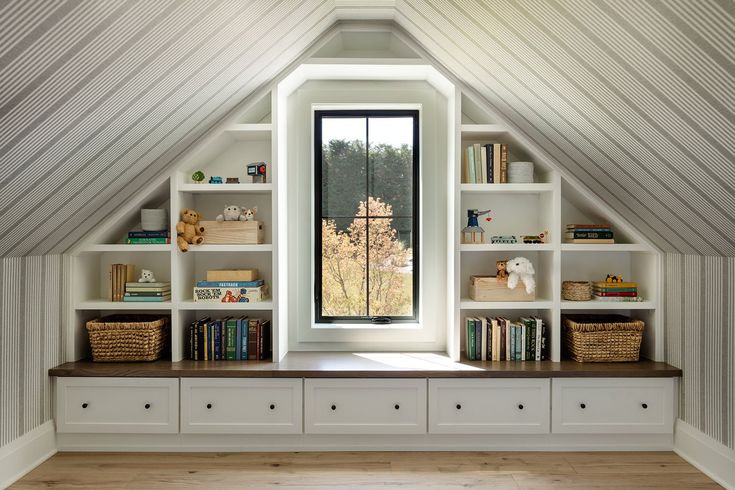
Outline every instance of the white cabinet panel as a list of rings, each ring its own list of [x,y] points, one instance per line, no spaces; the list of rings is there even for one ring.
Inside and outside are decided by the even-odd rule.
[[[673,431],[673,378],[567,378],[552,380],[552,432],[561,433],[669,433]]]
[[[429,384],[429,432],[447,434],[508,434],[549,433],[550,389],[550,379],[430,379]]]
[[[87,377],[82,378],[62,377],[57,379],[57,397],[56,420],[58,432],[82,433],[178,433],[178,390],[179,380],[174,378],[109,378]]]
[[[293,434],[302,432],[302,379],[258,379],[184,378],[181,382],[181,433]]]
[[[417,434],[426,432],[426,379],[306,379],[304,386],[305,412],[305,432],[310,433],[337,434]]]

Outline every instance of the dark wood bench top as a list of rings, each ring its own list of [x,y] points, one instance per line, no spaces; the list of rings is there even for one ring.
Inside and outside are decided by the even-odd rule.
[[[683,374],[680,369],[665,363],[645,360],[627,363],[578,363],[574,361],[504,361],[500,362],[472,361],[453,362],[443,353],[350,353],[328,352],[289,352],[280,363],[261,361],[167,361],[120,363],[96,363],[89,361],[68,362],[49,370],[49,376],[68,377],[205,377],[236,378],[240,377],[283,378],[301,377],[308,378],[540,378],[563,377],[679,377]]]

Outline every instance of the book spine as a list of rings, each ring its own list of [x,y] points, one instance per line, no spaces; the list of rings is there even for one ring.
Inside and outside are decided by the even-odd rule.
[[[126,241],[127,244],[170,244],[170,238],[127,238]]]
[[[482,183],[488,183],[488,178],[489,176],[487,172],[487,152],[485,146],[479,146],[481,157],[481,163],[480,161],[481,166],[482,176]]]
[[[502,321],[502,347],[501,360],[509,360],[509,354],[510,340],[507,321],[504,318]]]
[[[527,328],[525,323],[520,324],[521,339],[520,352],[521,350],[520,357],[523,362],[527,359]]]
[[[170,233],[167,231],[129,231],[128,234],[128,238],[170,238]]]
[[[611,225],[607,223],[601,224],[567,224],[566,227],[568,229],[611,229]]]
[[[196,287],[203,288],[254,288],[259,287],[264,285],[264,280],[256,280],[258,281],[238,282],[229,282],[221,281],[223,282],[211,281],[196,281]]]
[[[494,183],[501,183],[500,160],[501,162],[501,145],[496,143],[497,144],[493,144],[493,167]]]
[[[565,238],[580,239],[610,239],[614,238],[612,231],[602,231],[598,232],[590,231],[583,232],[577,231],[572,232],[565,232]]]
[[[486,144],[485,146],[487,158],[486,160],[487,176],[487,183],[494,183],[494,179],[495,177],[493,171],[493,144]]]
[[[148,297],[161,296],[165,296],[170,295],[170,291],[139,291],[141,292],[135,291],[126,291],[124,296],[138,297],[136,296]]]
[[[596,292],[637,292],[637,288],[600,288],[596,287],[592,289]]]
[[[500,183],[507,183],[508,181],[507,163],[508,153],[508,149],[507,144],[501,144],[500,167]]]
[[[482,325],[480,319],[474,319],[475,335],[475,360],[482,360]]]
[[[469,183],[477,183],[474,161],[474,149],[472,145],[471,145],[466,148],[468,162],[469,172]]]
[[[637,297],[637,292],[599,292],[595,291],[593,294],[597,296],[608,297]]]
[[[248,340],[247,344],[248,348],[248,360],[257,360],[257,340],[258,320],[249,320],[248,325]]]
[[[123,302],[167,302],[172,298],[169,296],[123,296]]]
[[[477,183],[485,183],[483,179],[483,174],[481,166],[482,166],[481,159],[481,152],[479,144],[474,144],[473,147],[474,158],[476,179],[477,179]]]

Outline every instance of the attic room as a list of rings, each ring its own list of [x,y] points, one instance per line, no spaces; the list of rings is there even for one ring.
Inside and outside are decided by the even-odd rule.
[[[0,239],[0,488],[428,488],[735,488],[735,156],[729,143],[735,134],[735,3],[727,0],[686,1],[284,0],[277,1],[9,0],[0,6],[0,210],[8,227]]]

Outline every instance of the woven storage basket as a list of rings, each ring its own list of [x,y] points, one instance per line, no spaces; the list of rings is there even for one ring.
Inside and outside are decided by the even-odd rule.
[[[164,351],[167,345],[169,317],[153,315],[119,314],[104,317],[88,321],[86,325],[89,336],[92,351],[93,361],[98,362],[131,361],[153,361],[159,359]]]
[[[615,362],[638,361],[644,326],[644,322],[621,315],[565,315],[563,319],[564,327],[564,345],[569,357],[578,362]]]
[[[592,284],[588,281],[564,281],[562,284],[562,297],[564,300],[575,301],[590,301],[592,298]]]

